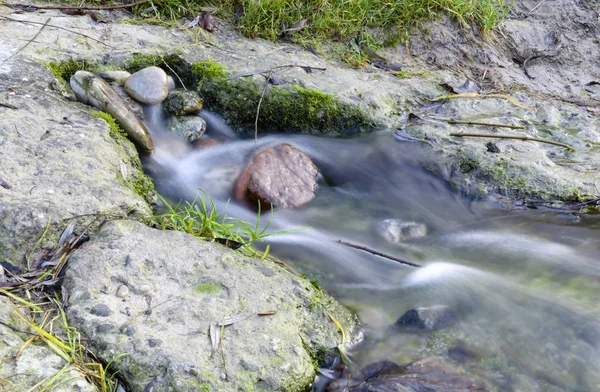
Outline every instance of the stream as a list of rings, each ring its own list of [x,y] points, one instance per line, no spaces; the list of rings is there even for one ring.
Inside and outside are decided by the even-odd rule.
[[[548,208],[505,208],[496,197],[471,200],[449,187],[450,170],[427,144],[396,140],[390,131],[382,131],[349,139],[296,135],[259,135],[258,141],[237,138],[218,115],[208,112],[201,113],[208,125],[206,135],[222,141],[211,147],[193,150],[183,142],[172,138],[162,131],[162,115],[156,107],[145,108],[157,150],[144,167],[155,181],[158,192],[171,200],[193,200],[201,189],[211,196],[220,212],[251,222],[256,221],[256,213],[232,199],[234,183],[252,153],[270,145],[287,142],[310,156],[321,172],[315,200],[299,210],[274,210],[268,231],[303,229],[289,234],[274,235],[258,246],[271,245],[271,254],[287,262],[297,271],[315,281],[343,304],[358,314],[366,333],[366,340],[350,353],[359,366],[386,359],[404,363],[430,356],[441,356],[455,364],[464,374],[482,380],[491,390],[514,391],[600,391],[600,262],[600,219],[593,215],[578,215]],[[458,322],[450,327],[423,333],[401,333],[389,327],[410,308],[446,305],[458,313]],[[386,218],[426,225],[427,235],[396,243],[386,242],[377,229]],[[423,265],[416,268],[340,244],[338,239]],[[268,213],[262,216],[263,226],[268,220]]]

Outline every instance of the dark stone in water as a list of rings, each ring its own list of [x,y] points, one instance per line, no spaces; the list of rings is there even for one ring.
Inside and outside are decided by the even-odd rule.
[[[163,103],[163,108],[165,112],[171,115],[181,116],[181,115],[197,113],[203,108],[203,101],[196,91],[181,90],[177,89],[170,92]]]
[[[250,162],[236,183],[235,196],[238,201],[247,201],[255,205],[258,200],[264,208],[269,209],[270,205],[283,208],[294,208],[302,206],[312,200],[315,196],[314,192],[318,171],[309,156],[289,144],[280,144],[260,151],[254,154]]]
[[[436,306],[415,308],[408,311],[399,318],[394,325],[398,329],[412,331],[418,330],[425,331],[431,331],[450,326],[456,323],[458,319],[458,317],[455,311],[444,305],[434,305]]]
[[[461,374],[452,366],[439,357],[430,357],[404,365],[400,365],[391,361],[384,361],[371,364],[362,369],[348,381],[344,376],[330,384],[327,392],[340,392],[344,391],[353,392],[456,392],[486,391],[484,387],[478,384],[475,380]]]

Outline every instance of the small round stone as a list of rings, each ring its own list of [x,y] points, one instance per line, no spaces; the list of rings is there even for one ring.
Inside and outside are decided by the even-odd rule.
[[[125,285],[120,285],[117,290],[116,295],[117,297],[121,298],[125,298],[129,296],[129,288]]]
[[[111,309],[105,304],[98,304],[93,307],[90,311],[91,314],[94,315],[101,317],[107,317],[111,315],[113,313]]]
[[[163,101],[168,96],[168,85],[167,74],[160,68],[152,66],[152,67],[145,68],[133,74],[125,81],[124,86],[128,94],[133,98],[139,102],[149,104],[157,104]]]

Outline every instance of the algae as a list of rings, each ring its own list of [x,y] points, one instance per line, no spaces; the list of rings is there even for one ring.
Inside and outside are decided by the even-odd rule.
[[[116,122],[116,121],[110,114],[99,111],[92,111],[92,117],[102,119],[108,124],[110,135],[124,159],[137,169],[135,173],[127,178],[124,178],[122,173],[118,170],[116,173],[117,180],[143,198],[150,205],[156,204],[156,193],[153,181],[150,177],[143,172],[141,162],[137,153],[128,153],[127,149],[135,151],[135,148],[127,138],[127,135]]]

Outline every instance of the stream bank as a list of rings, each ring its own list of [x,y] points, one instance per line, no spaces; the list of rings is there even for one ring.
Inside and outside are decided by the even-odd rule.
[[[40,48],[36,41],[0,67],[2,86],[9,103],[20,109],[3,108],[2,128],[7,134],[3,156],[14,158],[17,147],[24,149],[17,162],[3,159],[2,178],[11,187],[2,189],[3,215],[2,257],[24,266],[24,254],[42,238],[39,249],[52,247],[71,217],[90,214],[111,217],[140,217],[149,214],[147,187],[136,187],[143,175],[132,145],[112,134],[109,126],[100,119],[92,120],[90,109],[63,100],[60,91],[51,90],[54,80],[37,63],[84,59],[92,65],[129,64],[130,68],[157,65],[186,78],[197,67],[196,80],[209,103],[222,112],[237,130],[251,131],[265,77],[258,74],[229,81],[237,73],[296,63],[315,68],[311,73],[297,67],[276,71],[283,84],[269,87],[259,131],[275,130],[277,123],[290,130],[316,134],[342,130],[349,134],[376,128],[398,129],[434,148],[442,163],[428,169],[460,193],[480,197],[498,192],[529,201],[581,201],[597,197],[597,158],[594,153],[597,140],[597,107],[562,103],[563,94],[554,95],[554,100],[542,101],[544,91],[533,89],[509,93],[523,108],[503,98],[452,100],[440,107],[424,106],[425,115],[419,111],[423,97],[433,98],[447,93],[437,83],[448,79],[460,85],[466,75],[443,69],[432,70],[429,76],[405,80],[375,69],[364,72],[326,61],[290,45],[245,40],[224,25],[211,43],[196,42],[181,30],[141,25],[97,24],[87,18],[48,13],[10,14],[10,17],[44,22],[50,15],[53,23],[101,39],[116,48],[108,50],[100,43],[48,28],[39,38],[45,45]],[[166,252],[160,263],[129,261],[123,254],[147,250],[114,245],[119,238],[152,236],[140,225],[119,233],[120,223],[111,223],[97,232],[97,225],[87,229],[96,236],[91,243],[101,255],[117,253],[121,256],[109,257],[98,273],[98,285],[89,295],[73,280],[73,319],[88,311],[92,313],[77,322],[105,356],[121,354],[104,345],[124,334],[126,352],[140,349],[140,357],[153,350],[165,350],[162,339],[133,330],[121,320],[100,323],[106,316],[122,317],[122,298],[115,295],[125,279],[112,273],[114,260],[121,258],[123,267],[129,266],[150,279],[157,270],[162,271],[174,255]],[[500,153],[489,152],[481,140],[457,140],[447,135],[450,130],[469,130],[466,126],[451,126],[442,120],[456,117],[524,125],[530,134],[568,143],[576,149],[575,154],[558,147],[514,140],[497,142]],[[130,359],[131,368],[124,369],[139,390],[159,378],[184,391],[186,381],[204,379],[217,383],[224,373],[212,370],[212,377],[171,358],[169,363],[138,363]],[[307,364],[316,356],[301,346],[301,361],[292,363],[276,356],[269,367],[294,376],[281,385],[267,375],[263,376],[253,367],[253,356],[243,365],[249,368],[234,382],[241,386],[263,382],[266,388],[305,384],[315,369]],[[0,45],[0,53],[11,55],[35,33],[37,26],[2,21],[1,34],[12,38]],[[235,281],[226,284],[200,281],[188,284],[208,292],[207,303],[218,306],[221,300],[229,300]],[[155,290],[130,284],[136,309],[149,311],[148,294],[160,305]],[[321,311],[319,321],[327,336],[324,345],[331,349],[340,342],[337,328]],[[315,304],[316,288],[290,277],[305,290],[300,301],[303,311]],[[290,119],[273,116],[289,111],[295,102],[301,103],[298,117]],[[70,126],[93,141],[73,144]],[[353,324],[347,311],[338,309],[337,320],[347,320],[346,328]],[[294,354],[299,341],[285,345],[286,354]],[[76,149],[94,146],[101,151],[78,154]],[[413,111],[421,120],[408,123],[405,113]],[[184,381],[168,377],[180,370],[186,374]],[[81,262],[93,265],[83,249],[79,255]],[[283,345],[268,338],[273,353]],[[258,312],[271,303],[268,299],[251,311]],[[50,183],[28,182],[37,175]],[[71,167],[88,167],[81,173],[66,170]],[[184,272],[174,269],[172,279],[179,279]],[[57,139],[62,147],[42,145]],[[22,198],[17,206],[10,203],[16,194]],[[50,129],[39,118],[59,125]],[[81,232],[88,222],[79,222],[76,230]],[[87,189],[94,189],[92,201],[87,199]],[[64,208],[64,201],[74,201],[74,207]],[[32,133],[21,132],[23,122]],[[43,185],[44,195],[33,196]],[[56,170],[48,162],[61,162]],[[46,218],[51,222],[45,236]],[[18,176],[18,166],[27,169]],[[64,179],[52,177],[67,172]],[[210,270],[211,261],[201,267]],[[96,170],[94,162],[104,163]],[[11,11],[2,7],[3,16]],[[76,163],[85,158],[93,162]],[[96,180],[106,178],[99,187]],[[294,364],[297,373],[289,373]],[[115,301],[108,306],[103,300]],[[576,379],[566,386],[577,385]],[[273,298],[286,298],[279,293]],[[86,271],[76,272],[85,277]]]

